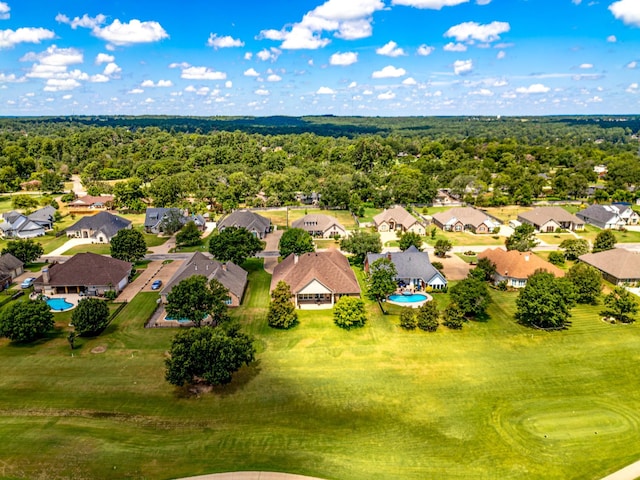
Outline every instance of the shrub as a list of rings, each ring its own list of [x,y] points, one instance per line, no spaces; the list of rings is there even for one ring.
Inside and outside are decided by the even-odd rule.
[[[408,330],[412,330],[416,328],[417,324],[415,313],[413,309],[409,307],[405,307],[401,309],[400,318],[400,326]]]

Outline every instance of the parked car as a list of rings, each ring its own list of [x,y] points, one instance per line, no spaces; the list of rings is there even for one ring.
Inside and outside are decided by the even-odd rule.
[[[158,290],[162,285],[162,281],[160,280],[156,280],[152,283],[151,288],[153,290]]]
[[[20,285],[22,289],[27,289],[31,287],[36,278],[34,277],[28,277]]]

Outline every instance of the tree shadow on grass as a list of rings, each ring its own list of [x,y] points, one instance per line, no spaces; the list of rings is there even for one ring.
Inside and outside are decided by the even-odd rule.
[[[66,333],[63,328],[57,327],[52,330],[46,333],[42,336],[32,341],[27,342],[23,342],[11,341],[8,345],[15,348],[26,349],[36,348],[40,346],[45,345],[52,341],[63,337]]]
[[[194,398],[204,394],[211,394],[224,397],[236,394],[252,381],[261,371],[261,364],[260,360],[256,360],[248,366],[244,366],[234,374],[230,383],[225,385],[214,386],[203,384],[187,385],[180,387],[176,387],[174,395],[178,398]]]

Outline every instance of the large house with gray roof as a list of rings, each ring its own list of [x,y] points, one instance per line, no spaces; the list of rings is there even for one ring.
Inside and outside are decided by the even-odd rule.
[[[603,229],[620,229],[624,228],[628,225],[637,225],[640,217],[630,206],[622,204],[600,205],[594,204],[581,211],[576,213],[576,216],[585,222]]]
[[[2,222],[0,222],[0,232],[4,238],[13,239],[24,239],[33,238],[45,235],[45,227],[31,220],[25,215],[16,211],[2,213]]]
[[[221,220],[217,226],[217,230],[221,232],[228,227],[244,228],[262,240],[272,229],[271,220],[249,210],[236,210]]]
[[[10,286],[13,280],[24,272],[24,262],[23,262],[10,253],[5,253],[0,256],[0,290],[4,290]]]
[[[399,283],[412,286],[417,290],[424,290],[428,287],[434,290],[439,290],[444,289],[447,285],[447,281],[443,274],[439,271],[431,264],[428,253],[420,251],[415,246],[411,246],[403,252],[391,252],[378,254],[374,253],[367,254],[364,265],[364,270],[368,273],[372,264],[377,260],[383,258],[389,259],[395,266],[397,273],[395,280]]]
[[[229,296],[226,302],[228,306],[233,307],[240,306],[247,284],[247,273],[245,270],[231,262],[222,263],[214,259],[208,257],[200,252],[195,252],[176,272],[163,288],[160,293],[163,303],[167,303],[167,295],[172,291],[173,287],[182,281],[195,275],[200,275],[205,276],[208,280],[215,279],[219,281],[229,292]]]
[[[110,243],[111,239],[122,229],[132,229],[131,221],[119,216],[104,211],[95,215],[83,217],[77,222],[66,230],[67,236],[70,237],[91,239],[95,243]]]
[[[28,215],[27,214],[27,218],[33,222],[41,226],[46,230],[52,230],[55,219],[56,210],[52,205],[48,205],[35,211]]]

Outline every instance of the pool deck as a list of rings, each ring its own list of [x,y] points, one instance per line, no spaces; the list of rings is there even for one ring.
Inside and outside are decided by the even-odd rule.
[[[59,298],[65,300],[73,306],[64,310],[54,309],[52,307],[51,311],[54,313],[59,313],[68,311],[74,309],[77,305],[79,301],[82,297],[77,294],[60,294],[56,295],[46,295],[46,297],[50,299]],[[29,297],[32,299],[37,299],[38,294],[33,294]]]
[[[426,297],[425,300],[423,300],[412,302],[398,302],[391,300],[389,296],[386,301],[389,304],[400,306],[400,307],[419,308],[427,302],[432,300],[433,298],[432,296],[424,292],[412,292],[411,295],[420,295]],[[402,293],[398,292],[393,295],[403,295]]]

